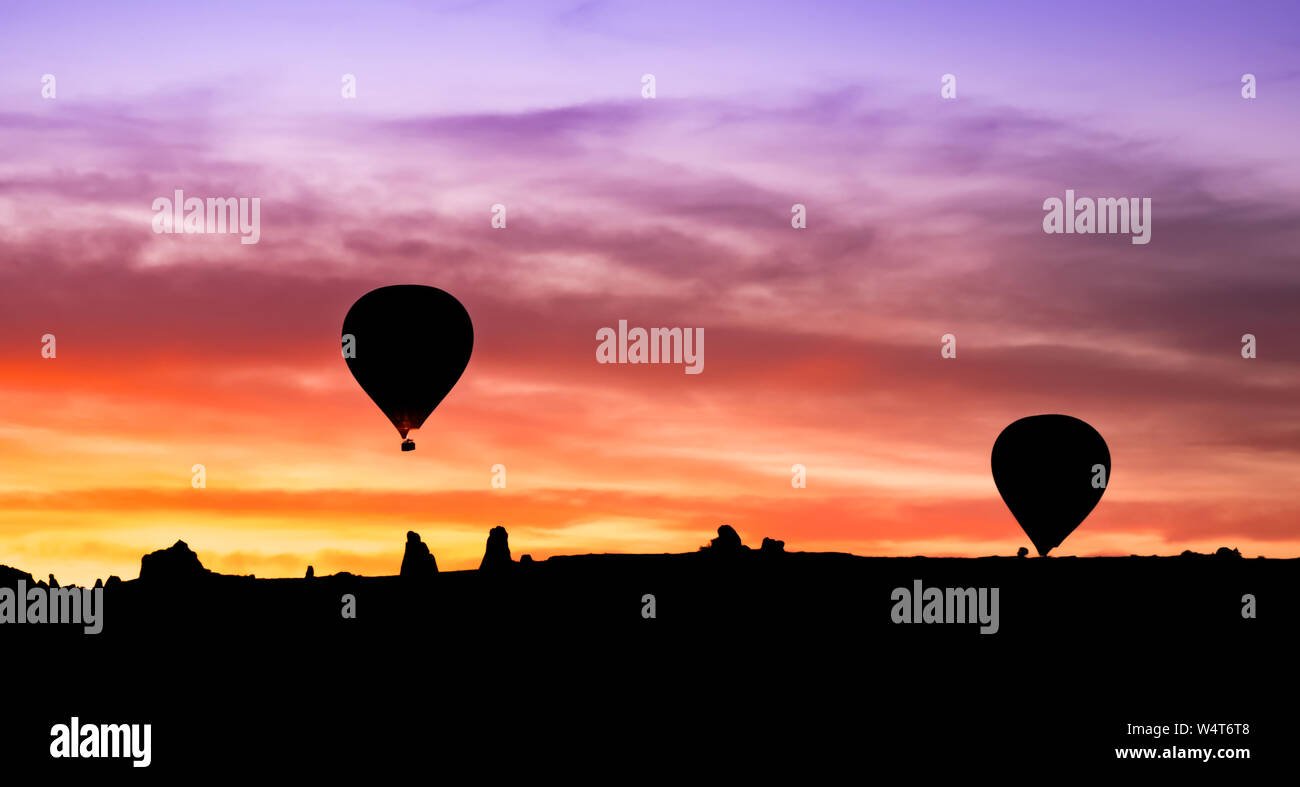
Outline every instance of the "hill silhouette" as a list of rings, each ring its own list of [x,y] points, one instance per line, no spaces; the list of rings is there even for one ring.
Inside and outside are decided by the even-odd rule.
[[[1270,676],[1290,674],[1289,643],[1295,630],[1300,561],[1241,557],[1235,550],[1171,557],[899,558],[791,551],[770,536],[753,550],[727,525],[693,553],[576,555],[513,561],[505,527],[492,528],[479,570],[442,571],[416,532],[407,533],[399,575],[368,577],[346,573],[274,579],[212,573],[183,541],[143,557],[139,579],[104,582],[105,628],[93,637],[72,626],[0,625],[5,650],[56,679],[13,682],[14,699],[1,731],[11,751],[41,760],[50,727],[75,713],[107,721],[154,720],[154,772],[201,762],[290,761],[299,765],[385,763],[417,757],[435,741],[440,764],[476,766],[508,743],[514,752],[593,769],[607,755],[622,761],[656,740],[661,761],[684,764],[705,751],[788,764],[803,773],[852,761],[865,750],[933,756],[935,748],[973,761],[1100,758],[1110,746],[1146,745],[1124,732],[1125,724],[1152,721],[1254,721],[1259,750],[1280,730],[1267,722],[1279,688]],[[977,624],[895,624],[891,594],[920,580],[927,588],[999,588],[999,623],[995,635],[981,634]],[[32,585],[31,574],[0,566],[0,586]],[[105,762],[59,761],[60,768],[104,769]],[[1242,618],[1243,597],[1258,598],[1258,617]]]

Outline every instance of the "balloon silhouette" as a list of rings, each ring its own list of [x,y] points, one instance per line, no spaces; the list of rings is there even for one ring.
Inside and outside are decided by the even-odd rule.
[[[991,463],[994,481],[1003,499],[1042,557],[1058,546],[1086,517],[1100,500],[1110,476],[1110,455],[1105,441],[1094,428],[1082,420],[1061,414],[1044,414],[1019,419],[1005,428],[993,444]]]
[[[414,450],[415,443],[406,437],[410,430],[419,428],[461,377],[469,361],[473,344],[473,328],[469,315],[458,300],[441,289],[419,285],[398,285],[379,288],[366,293],[354,303],[343,320],[343,355],[352,375],[403,437],[402,451]]]

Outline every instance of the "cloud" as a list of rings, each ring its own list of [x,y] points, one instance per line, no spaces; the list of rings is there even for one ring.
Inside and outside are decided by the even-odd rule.
[[[1283,524],[1300,511],[1276,492],[1293,473],[1300,441],[1295,333],[1297,200],[1244,163],[1188,160],[1156,139],[1000,107],[916,108],[879,89],[842,89],[789,100],[595,103],[531,111],[238,125],[242,146],[206,127],[212,108],[198,99],[193,116],[145,106],[102,107],[79,121],[0,115],[0,142],[46,128],[74,147],[75,170],[50,143],[0,180],[0,211],[17,218],[0,231],[0,271],[4,439],[16,479],[0,492],[0,531],[22,540],[65,515],[127,537],[138,514],[152,527],[247,522],[213,544],[224,565],[299,572],[304,556],[331,549],[367,565],[373,544],[348,545],[356,521],[396,530],[438,518],[450,532],[472,534],[500,519],[553,550],[604,547],[693,549],[721,520],[819,547],[976,549],[1018,538],[987,479],[987,450],[1003,425],[1030,412],[1072,412],[1099,426],[1116,456],[1116,484],[1099,510],[1088,548],[1123,553],[1127,542],[1246,536],[1288,555],[1300,548]],[[476,322],[476,350],[465,377],[421,436],[419,473],[392,452],[392,433],[338,361],[341,316],[361,292],[400,281],[432,282],[461,298]],[[263,243],[241,248],[233,238],[153,235],[149,203],[176,187],[194,195],[263,194]],[[1154,242],[1138,248],[1123,238],[1044,236],[1041,201],[1068,188],[1084,194],[1153,196]],[[608,367],[594,363],[595,330],[618,323],[706,328],[706,373],[697,378],[670,367]],[[237,541],[270,522],[298,534],[267,553]],[[505,460],[521,493],[488,496],[487,467]],[[224,483],[191,495],[188,467],[201,460]],[[790,496],[788,466],[809,464],[810,494]],[[508,204],[509,229],[490,229],[488,206]],[[57,333],[59,359],[39,358],[39,336]],[[939,359],[939,336],[958,336],[958,360]],[[809,205],[808,230],[789,227],[792,203]],[[1242,333],[1258,335],[1260,358],[1239,357]],[[469,561],[482,545],[465,541],[456,560]]]

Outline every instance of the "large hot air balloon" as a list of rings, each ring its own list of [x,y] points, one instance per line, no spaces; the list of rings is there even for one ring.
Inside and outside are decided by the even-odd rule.
[[[1094,428],[1080,419],[1060,414],[1044,414],[1019,419],[1005,428],[994,442],[991,461],[995,484],[1008,507],[1042,557],[1059,545],[1086,517],[1099,502],[1110,476],[1111,459],[1106,443]]]
[[[372,290],[354,302],[343,321],[343,354],[349,369],[359,384],[392,423],[403,439],[402,451],[414,450],[415,443],[406,437],[411,429],[418,429],[461,377],[468,363],[473,345],[473,327],[468,313],[458,300],[441,289],[420,285],[393,285]]]

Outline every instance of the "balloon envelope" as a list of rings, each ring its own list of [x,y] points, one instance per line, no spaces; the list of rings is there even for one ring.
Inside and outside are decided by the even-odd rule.
[[[473,344],[473,328],[468,314],[459,301],[443,290],[423,285],[397,285],[375,289],[358,298],[343,320],[345,360],[355,379],[405,439],[409,430],[419,428],[457,382],[468,364]],[[348,335],[352,336],[352,353],[347,352]]]
[[[1061,414],[1027,416],[1012,423],[1001,432],[993,446],[991,462],[994,481],[1005,502],[1041,555],[1058,546],[1086,517],[1099,501],[1110,478],[1110,455],[1104,440],[1094,428],[1082,420]]]

